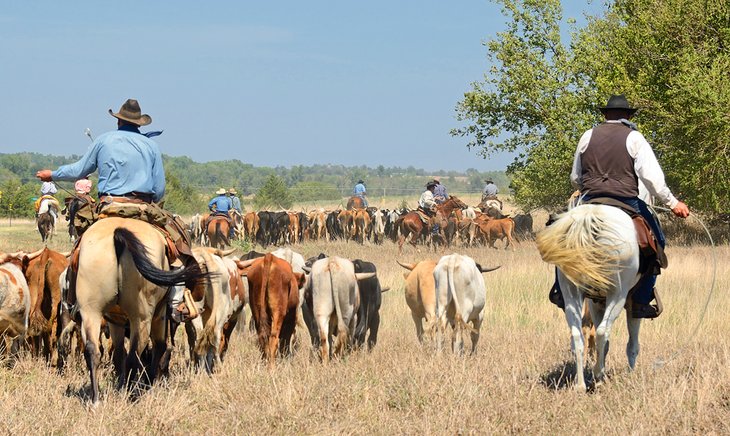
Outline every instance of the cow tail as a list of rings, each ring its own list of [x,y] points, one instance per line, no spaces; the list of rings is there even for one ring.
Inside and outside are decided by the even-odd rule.
[[[269,278],[271,271],[273,256],[268,252],[264,257],[264,261],[262,267],[262,279],[261,292],[263,293],[265,306],[264,308],[264,312],[268,311],[269,306],[269,298],[270,294],[268,290],[269,286]],[[269,325],[268,330],[270,335],[270,331],[271,319],[268,317],[264,317],[257,322],[261,322],[264,326]]]
[[[467,327],[465,321],[462,317],[461,310],[458,299],[457,294],[455,287],[454,280],[455,265],[457,261],[457,257],[453,256],[448,260],[447,271],[447,276],[449,292],[451,294],[455,309],[455,326],[457,330],[454,334],[460,334],[456,332],[463,330],[463,328]]]
[[[183,268],[169,271],[161,269],[154,265],[150,259],[149,254],[145,246],[135,234],[128,229],[121,227],[114,230],[114,234],[113,238],[117,262],[119,262],[125,249],[129,253],[139,273],[147,280],[159,286],[169,287],[178,284],[189,282],[194,282],[206,278],[208,274],[201,269],[197,262],[192,262]]]
[[[344,322],[339,297],[335,291],[333,277],[332,268],[335,264],[333,258],[330,258],[328,268],[331,288],[337,319],[338,332],[337,333],[337,341],[335,349],[339,350],[343,348],[347,342],[348,338],[348,329]]]

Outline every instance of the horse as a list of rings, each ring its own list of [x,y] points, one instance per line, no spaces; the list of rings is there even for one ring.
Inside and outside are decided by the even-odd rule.
[[[172,272],[166,255],[166,241],[162,233],[150,224],[140,220],[115,217],[108,217],[96,222],[86,230],[79,244],[78,269],[76,276],[75,294],[78,311],[80,315],[82,339],[85,345],[85,355],[91,382],[93,404],[99,403],[98,369],[101,357],[99,338],[103,318],[108,320],[114,349],[112,358],[117,375],[119,389],[143,374],[151,384],[158,375],[167,346],[166,318],[168,287],[181,283],[193,288],[205,275],[196,262]],[[125,348],[125,325],[128,321],[129,331],[129,353]],[[152,344],[151,352],[143,354],[151,338]],[[150,358],[142,361],[142,355]]]
[[[596,345],[597,357],[593,372],[595,381],[600,384],[605,377],[605,362],[612,326],[626,303],[628,292],[639,281],[639,249],[635,228],[630,217],[620,209],[605,205],[582,204],[570,209],[537,235],[537,246],[543,260],[558,267],[558,278],[565,304],[565,314],[572,336],[572,346],[576,363],[576,380],[573,389],[583,392],[587,391],[584,376],[584,339],[582,331],[582,312],[584,298],[589,297],[589,308],[596,327]],[[632,318],[631,311],[627,309],[627,322],[629,338],[626,350],[629,367],[633,371],[639,351],[638,337],[641,319]]]
[[[230,224],[228,220],[225,216],[212,216],[207,220],[206,228],[207,236],[211,247],[216,248],[223,249],[229,245],[229,238]]]
[[[364,200],[362,197],[358,196],[353,196],[351,197],[350,197],[347,203],[346,208],[347,210],[360,209],[365,209],[365,205]]]
[[[414,211],[401,216],[396,222],[396,226],[400,232],[400,236],[398,240],[399,250],[400,254],[402,251],[402,247],[407,238],[410,236],[409,242],[416,248],[417,238],[421,235],[425,227],[418,213]],[[436,206],[436,218],[442,230],[446,227],[448,218],[455,209],[463,209],[469,207],[455,196],[450,196],[448,200],[441,204]]]
[[[53,234],[55,230],[55,220],[51,212],[52,210],[57,211],[54,206],[52,204],[47,212],[39,213],[36,219],[37,223],[38,230],[41,236],[42,242],[46,243],[52,239]]]
[[[502,208],[502,203],[495,197],[484,197],[481,201],[476,207],[484,212],[485,212],[491,208],[493,208],[501,212]]]

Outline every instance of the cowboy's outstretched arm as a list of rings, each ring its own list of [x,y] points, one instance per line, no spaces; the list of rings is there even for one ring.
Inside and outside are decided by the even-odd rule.
[[[96,161],[98,153],[98,144],[95,142],[78,162],[60,167],[54,171],[48,170],[41,170],[36,173],[36,176],[43,181],[60,180],[76,180],[94,172],[97,168]]]

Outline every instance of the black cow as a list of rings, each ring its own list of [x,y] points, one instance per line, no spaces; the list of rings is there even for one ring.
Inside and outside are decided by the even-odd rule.
[[[299,222],[299,229],[298,242],[302,242],[304,239],[304,235],[306,235],[308,231],[309,225],[309,220],[307,215],[303,212],[299,212],[298,214]]]
[[[360,302],[354,336],[354,343],[355,347],[361,347],[365,342],[367,332],[370,331],[367,340],[369,352],[376,345],[380,319],[379,311],[382,299],[381,293],[384,292],[381,288],[378,278],[376,276],[371,278],[358,281],[360,297]],[[374,264],[356,258],[353,262],[355,273],[377,272]]]
[[[338,221],[339,210],[333,211],[327,214],[326,223],[326,228],[331,240],[342,239],[344,235]]]
[[[519,214],[514,216],[513,218],[515,225],[514,232],[515,236],[521,239],[525,240],[534,238],[533,227],[533,217],[529,214]]]
[[[272,212],[273,216],[271,232],[271,240],[273,244],[278,245],[285,240],[285,236],[288,229],[290,223],[290,219],[288,213],[284,211],[279,212]]]
[[[265,247],[271,244],[271,229],[273,225],[273,212],[264,211],[260,211],[258,214],[260,220],[258,234],[257,232],[256,238],[260,245]]]

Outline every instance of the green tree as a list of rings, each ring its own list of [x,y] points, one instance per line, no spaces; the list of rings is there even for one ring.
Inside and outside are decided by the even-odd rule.
[[[469,138],[468,146],[477,148],[485,158],[501,151],[517,152],[518,156],[508,168],[517,201],[527,207],[560,206],[571,191],[568,179],[575,147],[582,133],[601,120],[597,107],[611,94],[623,93],[642,109],[635,118],[640,129],[651,143],[663,167],[672,190],[687,199],[692,207],[710,211],[722,211],[730,202],[730,125],[727,114],[730,103],[730,83],[726,79],[730,64],[730,7],[725,0],[618,0],[609,4],[603,16],[590,18],[586,26],[579,30],[571,23],[571,42],[566,46],[561,39],[562,9],[558,0],[502,0],[503,12],[508,18],[507,29],[486,44],[492,66],[482,82],[474,83],[457,107],[458,119],[469,124],[453,130],[452,134]]]
[[[257,209],[277,208],[286,209],[290,208],[293,202],[292,197],[282,178],[272,173],[268,178],[263,186],[259,189],[254,198],[253,203]]]

